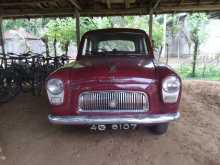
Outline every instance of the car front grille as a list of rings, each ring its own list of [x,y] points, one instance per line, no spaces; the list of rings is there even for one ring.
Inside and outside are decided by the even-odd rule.
[[[80,94],[78,102],[79,110],[81,112],[147,112],[149,108],[148,99],[147,95],[146,94],[142,92],[130,91],[90,91],[88,92],[84,92]]]

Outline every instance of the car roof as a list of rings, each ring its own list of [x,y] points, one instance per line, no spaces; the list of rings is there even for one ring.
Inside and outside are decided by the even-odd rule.
[[[85,35],[89,35],[95,33],[108,33],[121,32],[136,33],[142,34],[146,35],[146,32],[145,31],[140,29],[126,28],[108,28],[104,29],[98,29],[89,31],[84,34]]]

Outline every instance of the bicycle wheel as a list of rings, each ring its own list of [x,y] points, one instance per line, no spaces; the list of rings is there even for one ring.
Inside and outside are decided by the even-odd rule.
[[[42,90],[44,82],[44,75],[43,68],[41,68],[40,66],[36,68],[34,72],[33,80],[32,85],[32,92],[34,96],[41,96],[42,92]]]
[[[20,93],[20,89],[18,81],[14,78],[13,79],[10,77],[5,77],[5,78],[1,80],[0,91],[0,103],[6,103],[10,101],[16,96]]]

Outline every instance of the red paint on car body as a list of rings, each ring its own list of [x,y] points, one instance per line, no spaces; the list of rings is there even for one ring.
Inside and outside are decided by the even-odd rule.
[[[160,114],[173,113],[177,112],[180,100],[181,94],[181,90],[180,92],[178,100],[176,103],[172,103],[167,104],[163,102],[162,98],[161,85],[163,80],[166,76],[173,75],[177,76],[180,80],[180,77],[171,69],[168,66],[159,64],[155,61],[152,46],[150,40],[148,36],[144,31],[135,29],[108,29],[106,30],[99,30],[86,33],[82,38],[81,43],[79,47],[79,52],[76,61],[71,64],[56,71],[49,75],[48,79],[55,78],[61,79],[64,83],[64,102],[62,105],[56,106],[51,105],[50,112],[52,115],[63,116],[78,115],[82,115],[78,110],[78,97],[82,92],[87,91],[114,90],[118,90],[141,91],[147,94],[149,101],[149,111],[143,113],[150,114]],[[119,32],[122,31],[138,33],[142,33],[145,37],[147,45],[148,50],[148,54],[144,56],[139,57],[129,56],[112,56],[104,57],[106,56],[94,57],[82,57],[81,55],[83,47],[83,43],[86,35],[91,33],[108,32]],[[128,114],[128,113],[117,113],[113,112],[103,113],[87,113],[83,112],[83,114],[92,115],[99,115],[106,114],[110,115],[121,114]],[[131,114],[138,114],[129,112],[129,116]]]

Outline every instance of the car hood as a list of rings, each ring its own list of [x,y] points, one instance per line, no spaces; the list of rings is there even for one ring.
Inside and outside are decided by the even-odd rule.
[[[155,79],[155,67],[151,58],[136,58],[138,57],[132,58],[133,57],[125,58],[120,58],[116,57],[112,58],[102,57],[104,58],[87,58],[78,60],[69,64],[62,68],[65,69],[69,70],[69,74],[71,81],[89,81],[94,80],[102,82],[107,81],[121,81],[119,82],[128,81],[145,81],[148,79],[150,80]]]

